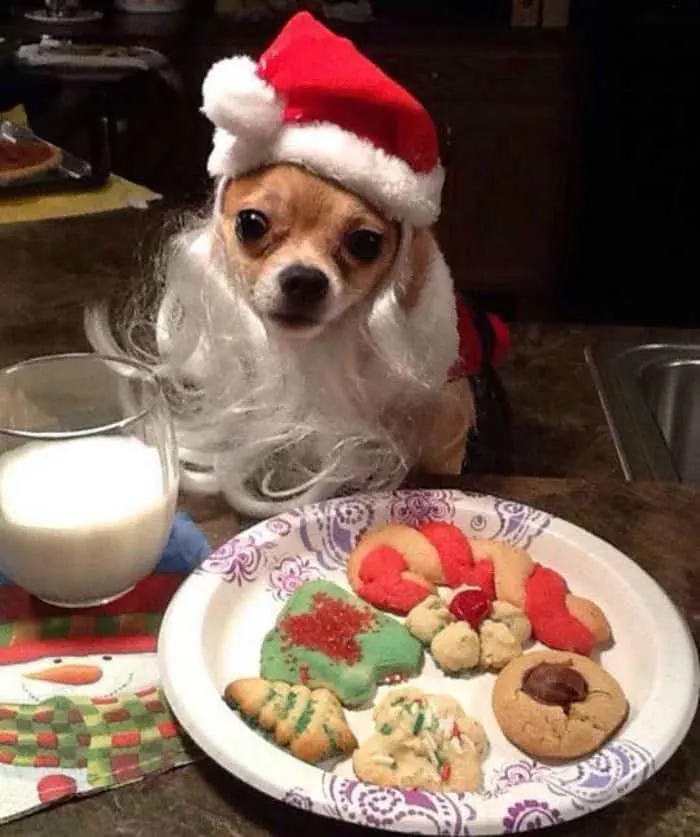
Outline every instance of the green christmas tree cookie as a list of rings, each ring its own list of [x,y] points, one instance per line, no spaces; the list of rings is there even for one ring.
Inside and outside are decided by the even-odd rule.
[[[336,695],[345,707],[355,708],[372,702],[379,682],[399,682],[420,672],[423,661],[423,646],[399,621],[378,611],[336,584],[326,581],[310,581],[299,587],[292,595],[279,615],[275,627],[266,635],[261,652],[261,676],[267,680],[306,685],[312,689],[325,687]]]

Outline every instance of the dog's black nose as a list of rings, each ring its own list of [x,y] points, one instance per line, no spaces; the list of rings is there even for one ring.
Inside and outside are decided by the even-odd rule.
[[[325,297],[329,288],[329,280],[324,272],[316,268],[303,265],[290,265],[282,270],[279,275],[279,284],[287,302],[297,308],[320,303]]]

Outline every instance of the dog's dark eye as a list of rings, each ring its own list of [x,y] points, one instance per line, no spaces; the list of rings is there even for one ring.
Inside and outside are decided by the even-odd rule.
[[[350,255],[359,261],[367,262],[371,262],[376,260],[380,254],[383,238],[381,233],[368,229],[358,229],[348,233],[345,238],[345,245]]]
[[[239,212],[236,218],[235,227],[237,238],[243,243],[256,241],[263,237],[269,228],[269,223],[265,214],[257,210],[251,209],[244,209]]]

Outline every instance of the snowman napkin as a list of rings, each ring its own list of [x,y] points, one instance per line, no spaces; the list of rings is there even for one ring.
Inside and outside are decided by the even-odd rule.
[[[211,552],[208,540],[185,513],[176,515],[171,534],[156,571],[119,600],[98,607],[70,610],[53,607],[38,601],[0,574],[0,824],[60,800],[139,780],[143,777],[191,762],[199,755],[170,712],[161,689],[156,654],[157,637],[164,610],[184,578]]]

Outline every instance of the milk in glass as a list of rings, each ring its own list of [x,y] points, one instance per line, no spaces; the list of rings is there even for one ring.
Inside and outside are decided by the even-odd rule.
[[[176,502],[177,484],[168,489],[165,469],[157,449],[132,436],[97,435],[58,441],[27,442],[0,457],[0,569],[17,583],[42,599],[58,603],[91,604],[118,596],[155,568],[168,537]]]

